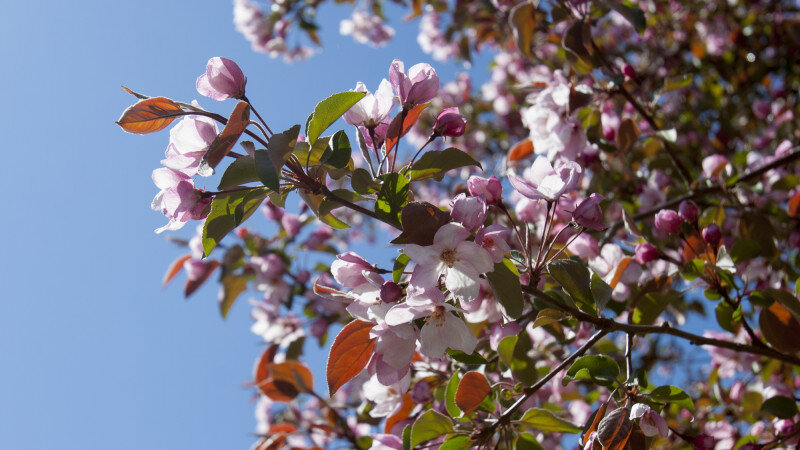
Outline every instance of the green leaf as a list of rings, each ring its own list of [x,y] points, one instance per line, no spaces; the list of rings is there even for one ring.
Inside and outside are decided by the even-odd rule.
[[[568,421],[555,416],[553,412],[545,409],[537,408],[531,408],[523,414],[522,418],[517,422],[542,431],[564,433],[579,433],[582,428]]]
[[[560,283],[575,301],[582,310],[595,314],[594,304],[594,300],[591,288],[590,275],[588,270],[581,262],[570,259],[554,260],[548,264],[548,271],[553,278]]]
[[[330,156],[327,158],[326,163],[336,168],[344,168],[350,161],[352,148],[348,137],[344,131],[340,130],[335,133],[330,139],[329,144]]]
[[[515,441],[513,449],[516,450],[545,450],[543,446],[541,445],[533,434],[528,432],[519,433]]]
[[[743,238],[749,239],[755,241],[759,248],[759,255],[770,258],[777,254],[777,249],[773,237],[777,235],[772,224],[765,214],[755,212],[744,212],[739,220],[738,227],[740,234]]]
[[[415,181],[433,177],[436,181],[441,181],[445,173],[450,170],[457,168],[469,166],[476,166],[482,168],[481,164],[468,154],[456,148],[451,147],[441,151],[430,151],[425,153],[415,162],[411,168],[409,176],[411,181]]]
[[[489,363],[483,356],[476,352],[471,354],[467,354],[463,351],[450,349],[449,348],[445,351],[451,358],[457,361],[465,364],[474,365],[483,365]]]
[[[438,448],[441,450],[466,450],[472,448],[472,442],[468,434],[456,434],[452,436],[447,438],[443,444]]]
[[[309,143],[313,144],[321,134],[334,122],[365,96],[366,92],[342,92],[333,95],[323,100],[317,104],[307,126],[307,138]]]
[[[273,191],[279,191],[280,171],[286,159],[295,147],[300,128],[299,124],[281,133],[275,134],[271,137],[267,150],[256,150],[254,155],[256,172],[259,178],[264,185]]]
[[[455,402],[455,397],[460,380],[460,374],[456,371],[450,379],[445,389],[445,404],[446,410],[451,417],[455,418],[460,417],[462,413]]]
[[[351,178],[351,186],[355,192],[363,195],[367,195],[373,193],[378,192],[381,186],[374,180],[366,169],[358,168],[353,171]]]
[[[245,278],[237,276],[224,276],[221,281],[220,301],[219,302],[221,317],[226,318],[229,311],[238,296],[247,289],[247,281]]]
[[[781,419],[789,419],[798,413],[798,408],[796,403],[793,399],[783,396],[775,396],[764,401],[760,409],[762,411],[773,415]]]
[[[595,273],[592,273],[590,284],[590,289],[595,301],[596,310],[598,314],[604,310],[611,298],[613,290],[609,284],[607,283]]]
[[[218,194],[211,203],[211,210],[203,225],[202,242],[205,256],[208,256],[211,252],[223,238],[256,211],[258,207],[266,197],[268,192],[266,189],[255,189],[247,191],[242,191],[226,194]]]
[[[673,290],[663,294],[658,292],[652,292],[645,295],[641,298],[633,312],[632,319],[632,323],[639,325],[652,325],[658,317],[677,295]]]
[[[325,197],[320,204],[318,211],[319,216],[329,215],[332,210],[345,206],[340,203],[327,197]],[[338,197],[353,203],[364,200],[362,196],[354,192],[347,189],[336,189],[331,192]]]
[[[513,357],[514,349],[519,338],[520,337],[515,335],[513,336],[507,336],[502,339],[498,345],[498,349],[497,350],[500,361],[508,367],[510,368],[513,361]]]
[[[507,257],[501,262],[495,264],[493,272],[487,273],[486,277],[492,289],[497,300],[503,307],[506,313],[510,318],[515,319],[521,317],[524,304],[521,289],[521,285],[519,279],[519,274],[515,266]]]
[[[760,247],[757,242],[750,239],[741,238],[736,240],[731,248],[730,255],[734,262],[737,263],[757,257],[760,251]]]
[[[668,78],[665,83],[664,92],[665,93],[673,91],[690,85],[693,79],[691,74],[684,74],[676,77]]]
[[[663,403],[673,403],[678,405],[691,411],[694,411],[694,405],[690,396],[679,387],[668,385],[659,386],[650,393],[650,398],[655,401]]]
[[[735,328],[733,324],[733,317],[734,311],[731,305],[725,302],[719,302],[715,308],[715,315],[717,322],[720,326],[723,329],[730,332],[735,333]]]
[[[375,212],[378,218],[398,227],[401,225],[400,216],[402,209],[408,202],[409,181],[406,177],[396,173],[390,173],[381,177],[382,181],[381,188],[375,206]]]
[[[228,166],[222,176],[217,190],[225,190],[237,187],[247,183],[259,181],[259,177],[256,171],[255,159],[251,156],[244,156],[236,159]]]
[[[534,328],[547,325],[560,321],[566,317],[563,313],[559,311],[554,309],[547,308],[540,311],[537,316],[532,325],[533,329]]]
[[[537,379],[537,373],[535,364],[535,360],[528,356],[532,348],[532,342],[527,333],[522,333],[516,342],[512,355],[511,370],[514,377],[521,382],[527,385],[533,385]]]
[[[590,379],[596,384],[608,387],[614,384],[620,372],[618,364],[610,357],[603,355],[591,355],[584,356],[575,361],[568,370],[561,383],[566,386],[570,381],[581,379]]]
[[[403,446],[403,450],[412,450],[411,439],[411,435],[412,425],[408,425],[404,427],[404,428],[402,436]]]
[[[392,274],[393,281],[398,284],[403,274],[405,268],[410,260],[410,258],[405,254],[401,252],[395,260],[393,267]]]
[[[418,417],[412,426],[411,433],[411,448],[415,448],[419,445],[423,443],[444,435],[453,431],[453,425],[451,419],[444,415],[434,410],[429,410]]]

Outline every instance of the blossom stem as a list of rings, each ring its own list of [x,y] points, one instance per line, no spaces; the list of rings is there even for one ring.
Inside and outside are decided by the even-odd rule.
[[[389,170],[394,173],[395,164],[399,150],[399,143],[402,136],[403,132],[404,123],[408,113],[408,110],[404,107],[401,112],[400,128],[394,148],[394,152]],[[391,151],[391,149],[387,149],[387,153]]]
[[[800,146],[797,146],[789,153],[755,170],[749,170],[740,176],[735,178],[725,185],[715,185],[695,190],[658,205],[632,216],[632,221],[639,221],[648,218],[663,209],[675,207],[685,200],[693,200],[707,195],[725,192],[740,183],[746,182],[757,178],[768,171],[791,163],[800,158]],[[608,242],[617,230],[624,226],[625,222],[621,220],[610,226],[608,230],[600,241],[601,244]]]
[[[498,427],[509,423],[513,414],[535,393],[551,380],[555,376],[560,372],[572,364],[577,358],[581,356],[602,338],[612,330],[606,329],[600,329],[585,343],[546,375],[533,385],[528,387],[523,390],[523,396],[520,398],[505,411],[499,419],[487,428],[481,431],[477,442],[486,442],[491,438]]]
[[[500,202],[498,206],[504,212],[515,232],[519,241],[520,246],[522,246],[525,253],[527,265],[530,270],[531,268],[531,260],[530,253],[520,232],[518,227],[505,204]]]
[[[266,129],[270,134],[270,135],[274,135],[274,134],[263,118],[261,116],[250,101],[245,95],[242,99],[243,100],[249,104],[251,109],[264,126]],[[265,135],[266,137],[266,132]]]
[[[531,286],[522,286],[523,291],[555,306],[568,313],[580,321],[591,323],[598,328],[610,331],[621,331],[640,335],[655,334],[666,334],[678,337],[686,340],[693,345],[707,345],[752,354],[764,356],[782,361],[800,367],[800,358],[782,353],[769,347],[762,347],[705,337],[674,328],[667,323],[660,325],[641,325],[621,323],[611,319],[594,316],[567,305],[562,302]]]
[[[411,168],[419,155],[427,145],[434,141],[437,136],[434,132],[429,138],[426,142],[416,153],[413,157],[408,165],[403,173],[407,173]]]

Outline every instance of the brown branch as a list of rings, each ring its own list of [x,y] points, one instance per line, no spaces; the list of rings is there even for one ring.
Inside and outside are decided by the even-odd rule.
[[[740,176],[736,177],[725,185],[716,185],[704,187],[672,199],[632,216],[633,221],[638,221],[649,217],[666,208],[671,208],[677,206],[683,201],[688,200],[692,200],[712,194],[722,193],[734,187],[738,184],[752,180],[759,177],[768,171],[791,163],[800,158],[800,147],[796,147],[792,152],[765,165],[757,169],[747,171]],[[620,220],[610,226],[600,241],[601,244],[609,241],[616,231],[624,225],[624,221]]]
[[[598,329],[610,332],[617,331],[640,335],[655,334],[666,334],[685,339],[693,345],[706,345],[733,350],[733,351],[759,355],[775,359],[800,367],[800,358],[782,353],[770,347],[760,347],[748,344],[744,344],[701,336],[671,327],[668,323],[661,325],[639,325],[622,323],[608,318],[596,317],[565,304],[558,300],[535,288],[528,286],[522,286],[523,291],[556,306],[581,321],[591,323]]]
[[[399,230],[403,230],[395,224],[386,221],[377,216],[376,213],[365,208],[340,197],[332,192],[325,186],[321,184],[321,193],[332,200],[346,207],[354,210],[370,217],[388,224]]]

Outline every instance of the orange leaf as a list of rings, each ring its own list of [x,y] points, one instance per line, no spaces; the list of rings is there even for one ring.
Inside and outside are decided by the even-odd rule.
[[[787,211],[789,216],[795,218],[800,215],[800,192],[798,192],[789,200],[788,205]]]
[[[583,447],[587,444],[593,432],[595,432],[600,422],[604,418],[608,405],[608,401],[606,401],[591,415],[586,424],[582,433],[580,443]]]
[[[767,342],[780,351],[785,352],[794,353],[800,351],[800,324],[794,317],[789,310],[778,302],[774,302],[767,308],[762,310],[759,319],[759,324],[762,333]]]
[[[455,404],[467,415],[474,411],[491,391],[491,387],[483,374],[475,371],[471,371],[466,373],[459,383],[455,396]]]
[[[392,121],[389,126],[387,131],[386,146],[386,151],[387,153],[391,152],[400,138],[404,136],[417,121],[422,111],[426,109],[431,103],[427,103],[416,106],[407,112],[403,121],[402,131],[399,124],[402,113],[398,114]]]
[[[191,254],[187,254],[179,257],[171,263],[166,272],[162,282],[162,286],[166,286],[180,271],[187,260],[191,258]]]
[[[402,399],[403,403],[400,409],[396,413],[391,416],[387,418],[384,429],[384,433],[390,434],[393,427],[399,422],[408,418],[410,413],[416,405],[412,400],[410,393],[404,394]]]
[[[329,390],[331,396],[342,386],[358,374],[367,364],[372,356],[375,343],[375,339],[370,337],[369,333],[373,326],[370,322],[356,320],[346,325],[337,336],[332,344],[327,363],[326,373]]]
[[[620,280],[625,271],[627,267],[633,259],[629,257],[623,257],[618,265],[610,283],[609,284],[612,289],[614,289]]]
[[[313,385],[313,378],[311,372],[304,364],[294,361],[288,361],[281,363],[269,364],[269,380],[259,386],[263,394],[275,401],[289,401],[296,397],[299,393],[307,392],[311,392]]]
[[[628,441],[633,427],[633,423],[629,418],[630,411],[623,406],[609,413],[605,418],[600,421],[597,430],[597,438],[604,449],[622,449]]]
[[[169,125],[175,118],[187,114],[182,111],[180,106],[170,99],[163,97],[155,97],[140,101],[126,109],[116,123],[126,131],[131,133],[142,134],[146,134],[161,130]]]
[[[220,261],[213,260],[209,262],[208,261],[205,272],[198,278],[194,280],[188,280],[184,287],[184,291],[185,297],[189,296],[197,290],[210,276],[214,271],[220,265]]]
[[[214,173],[214,169],[235,145],[241,135],[249,124],[250,112],[250,105],[244,101],[240,101],[233,110],[226,125],[216,138],[211,143],[201,161],[198,172],[201,176],[210,176]]]
[[[716,257],[702,238],[697,235],[691,235],[686,238],[686,242],[684,245],[684,260],[686,263],[695,259],[700,259],[711,264],[716,264]]]
[[[534,148],[531,139],[526,139],[516,144],[510,149],[508,153],[507,158],[509,162],[513,162],[527,157],[534,153]]]

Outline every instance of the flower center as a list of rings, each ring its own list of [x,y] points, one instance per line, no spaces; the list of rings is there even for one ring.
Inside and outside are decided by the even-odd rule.
[[[493,239],[490,237],[484,237],[483,242],[483,247],[494,247],[495,243]]]
[[[456,256],[456,251],[452,249],[444,249],[441,253],[440,258],[448,267],[452,268],[457,259]]]
[[[426,324],[432,324],[436,327],[441,327],[444,323],[444,315],[446,311],[444,307],[440,305],[435,305],[430,316],[425,320]]]

